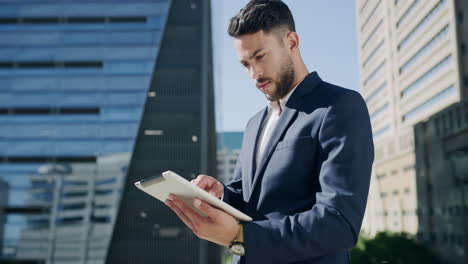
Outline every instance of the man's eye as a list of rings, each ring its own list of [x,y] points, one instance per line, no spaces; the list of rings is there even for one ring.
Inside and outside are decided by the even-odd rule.
[[[255,58],[258,60],[259,60],[263,58],[264,58],[265,55],[260,55]]]
[[[250,65],[247,64],[241,64],[246,68]]]

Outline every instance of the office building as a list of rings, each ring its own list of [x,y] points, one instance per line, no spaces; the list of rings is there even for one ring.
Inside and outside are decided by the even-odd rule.
[[[217,153],[218,157],[218,173],[219,179],[225,183],[229,183],[233,176],[236,166],[238,157],[240,153],[242,145],[243,132],[223,132],[218,134],[218,141],[223,143],[218,147]]]
[[[369,200],[363,227],[364,234],[372,235],[379,231],[386,230],[416,234],[423,232],[418,222],[418,202],[416,174],[416,164],[413,127],[417,123],[426,119],[450,105],[459,101],[467,95],[466,44],[467,28],[466,17],[467,1],[455,0],[432,0],[428,1],[416,0],[405,1],[357,0],[356,4],[361,92],[367,104],[371,119],[375,148],[375,156]]]
[[[420,239],[430,244],[443,259],[445,263],[455,263],[460,264],[468,262],[468,139],[468,100],[455,104],[432,116],[426,121],[418,123],[415,127],[416,166],[419,220],[420,230]]]
[[[5,209],[8,202],[8,191],[9,187],[7,183],[1,179],[0,180],[0,237],[3,237],[4,233],[4,228],[6,219],[5,218]],[[3,240],[0,240],[0,252],[2,251],[3,245]]]
[[[143,115],[130,165],[127,179],[106,263],[181,263],[219,264],[221,246],[197,238],[192,232],[167,206],[135,188],[134,182],[170,169],[190,180],[200,174],[206,174],[216,177],[216,144],[211,37],[210,0],[178,0],[171,3],[159,54],[149,88],[149,94],[156,95],[147,99],[144,109]]]
[[[8,184],[7,202],[1,213],[6,220],[0,227],[0,263],[219,263],[219,248],[194,236],[168,208],[154,199],[134,189],[133,182],[170,169],[188,178],[199,173],[216,174],[216,162],[211,55],[210,6],[208,0],[82,0],[26,0],[22,1],[0,1],[0,179]]]

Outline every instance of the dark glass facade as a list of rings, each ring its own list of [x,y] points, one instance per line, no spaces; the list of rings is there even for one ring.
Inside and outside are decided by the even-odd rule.
[[[214,122],[214,109],[211,48],[209,1],[178,0],[172,1],[156,67],[151,83],[150,92],[157,96],[147,100],[130,167],[126,185],[115,228],[107,263],[185,263],[216,264],[220,262],[220,250],[219,246],[199,239],[162,203],[135,188],[133,183],[141,179],[152,176],[167,170],[172,170],[190,179],[201,173],[212,175],[216,175],[216,138]]]
[[[135,248],[150,241],[138,263],[185,263],[174,257],[168,257],[164,254],[182,255],[182,251],[173,249],[180,244],[192,251],[186,253],[186,263],[195,263],[209,256],[217,257],[217,247],[201,241],[186,230],[170,211],[155,200],[134,191],[133,182],[169,168],[189,178],[191,174],[212,172],[210,164],[215,164],[214,135],[213,100],[209,8],[208,1],[166,0],[32,0],[16,1],[2,0],[0,4],[0,263],[105,263],[132,263],[136,256]],[[126,222],[146,214],[147,229]],[[174,227],[182,229],[184,236],[171,236]],[[160,235],[156,236],[155,226],[160,226]]]

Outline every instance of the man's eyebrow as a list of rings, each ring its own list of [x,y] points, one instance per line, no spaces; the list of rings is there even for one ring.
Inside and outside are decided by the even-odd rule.
[[[260,48],[258,49],[251,55],[249,59],[251,59],[257,55],[257,54],[263,50],[263,48]]]
[[[253,54],[248,58],[251,59],[256,56],[259,52],[263,51],[263,48],[258,48],[260,49],[255,50]],[[245,63],[245,61],[243,60],[241,60],[240,63]]]

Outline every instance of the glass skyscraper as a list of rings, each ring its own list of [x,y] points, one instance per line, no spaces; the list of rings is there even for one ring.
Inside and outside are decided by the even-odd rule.
[[[208,0],[28,0],[18,1],[0,0],[0,263],[219,263],[219,248],[194,236],[172,212],[161,203],[135,189],[133,182],[169,169],[189,178],[199,173],[215,174],[216,161],[211,56],[210,7]]]

